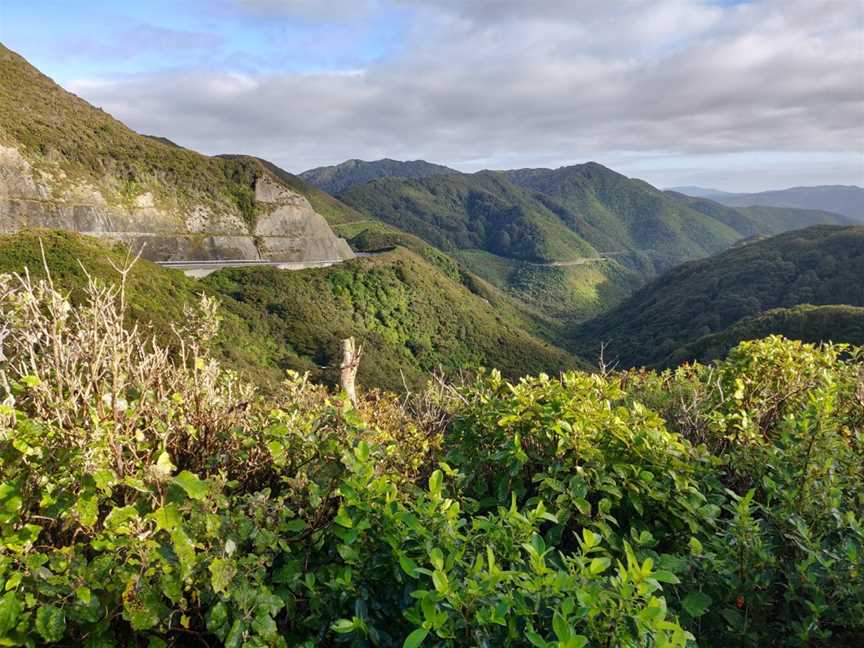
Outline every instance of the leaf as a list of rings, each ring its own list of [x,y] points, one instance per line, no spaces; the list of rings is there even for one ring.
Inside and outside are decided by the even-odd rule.
[[[399,562],[400,566],[404,572],[408,575],[413,578],[417,578],[417,566],[415,562],[410,558],[401,554],[399,557]]]
[[[0,637],[5,636],[10,630],[16,626],[18,618],[20,614],[22,605],[15,592],[11,591],[5,594],[0,600]]]
[[[589,567],[589,571],[592,575],[596,575],[600,574],[608,568],[611,562],[609,558],[605,557],[600,557],[592,559]]]
[[[331,629],[335,632],[341,634],[347,634],[353,632],[355,629],[355,624],[353,620],[346,619],[342,618],[335,621],[331,624]]]
[[[403,643],[403,648],[416,648],[422,644],[429,632],[428,628],[422,627],[415,630],[408,635]]]
[[[96,495],[80,496],[75,505],[75,509],[81,524],[86,527],[91,527],[95,525],[98,519],[98,499]]]
[[[560,612],[556,611],[553,616],[553,630],[557,638],[561,642],[566,642],[570,637],[572,633],[571,628],[569,624]]]
[[[695,556],[700,556],[703,552],[703,547],[701,542],[695,537],[691,537],[689,541],[689,546],[691,554]]]
[[[652,577],[659,582],[671,584],[679,584],[680,580],[675,574],[669,571],[665,570],[658,570],[653,573]]]
[[[439,497],[441,493],[442,489],[443,481],[443,474],[441,470],[436,469],[432,474],[429,479],[429,490],[433,497]]]
[[[696,618],[702,615],[706,612],[712,601],[712,599],[706,594],[702,592],[690,592],[682,601],[682,606],[684,609],[691,617]]]
[[[35,626],[37,631],[45,641],[51,643],[56,642],[64,637],[66,626],[66,621],[64,612],[59,608],[52,605],[46,605],[39,608],[36,615],[36,622]]]
[[[586,550],[598,545],[600,541],[600,537],[592,531],[586,528],[583,528],[582,533],[584,544]]]
[[[219,558],[212,561],[208,568],[211,574],[211,584],[215,593],[220,593],[226,591],[234,578],[236,571],[232,561]]]
[[[172,533],[171,537],[174,550],[177,555],[181,565],[184,577],[190,573],[196,561],[196,557],[195,546],[182,527],[176,527]]]
[[[91,590],[85,586],[79,586],[75,591],[76,596],[80,601],[86,605],[90,603],[92,596]]]
[[[8,579],[5,584],[5,591],[14,590],[21,582],[24,575],[20,572],[14,572]]]
[[[334,518],[334,522],[339,525],[346,528],[353,528],[353,521],[350,515],[344,507],[345,506],[340,505],[336,517]]]
[[[166,478],[170,476],[177,467],[171,462],[171,458],[168,453],[163,451],[159,456],[154,470],[160,475]]]
[[[183,489],[190,498],[197,500],[201,500],[205,498],[208,492],[208,484],[196,475],[188,471],[184,470],[174,478],[173,482]]]
[[[157,530],[165,530],[170,532],[176,527],[181,524],[182,520],[180,513],[175,503],[170,503],[153,512],[150,516],[153,518],[157,525]]]
[[[433,572],[432,577],[433,583],[437,591],[445,595],[449,590],[449,581],[445,572],[437,570]]]
[[[128,522],[138,517],[138,511],[134,506],[117,507],[113,508],[106,517],[104,521],[105,528],[119,534],[126,534],[131,533],[131,529],[127,525]]]

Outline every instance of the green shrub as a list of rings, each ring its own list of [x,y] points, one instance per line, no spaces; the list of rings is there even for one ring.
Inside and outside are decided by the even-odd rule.
[[[715,367],[690,366],[676,372],[545,376],[508,383],[495,371],[458,384],[436,382],[420,394],[401,399],[378,391],[363,393],[356,409],[342,396],[290,373],[280,391],[265,398],[215,361],[208,350],[217,333],[214,302],[205,298],[177,329],[179,352],[173,356],[124,324],[123,292],[91,283],[87,298],[74,307],[51,286],[0,276],[0,645],[42,645],[403,646],[816,646],[859,645],[864,632],[863,424],[864,376],[859,349],[806,346],[777,338],[742,345]],[[683,403],[690,413],[674,418]]]

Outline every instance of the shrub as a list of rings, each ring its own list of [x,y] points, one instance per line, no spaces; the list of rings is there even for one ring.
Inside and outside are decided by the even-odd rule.
[[[261,646],[610,646],[855,645],[864,633],[862,447],[864,388],[859,350],[803,346],[777,338],[743,345],[715,368],[694,366],[672,373],[540,376],[508,384],[496,371],[454,383],[436,381],[418,396],[365,392],[355,410],[343,396],[290,373],[278,394],[263,396],[215,361],[208,350],[219,326],[214,303],[206,299],[175,328],[179,353],[174,357],[140,330],[124,328],[124,289],[91,284],[85,301],[75,307],[48,282],[0,275],[0,586],[0,642],[4,645],[184,645],[192,643]],[[686,400],[688,416],[669,417]]]

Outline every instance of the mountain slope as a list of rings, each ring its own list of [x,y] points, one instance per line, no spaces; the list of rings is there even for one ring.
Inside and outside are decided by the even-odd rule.
[[[732,207],[766,206],[827,211],[842,215],[861,223],[864,219],[864,188],[852,185],[820,185],[822,186],[795,187],[786,189],[752,193],[739,193],[715,192],[695,187],[682,187],[671,189],[674,191],[696,197],[706,197]]]
[[[194,305],[203,292],[220,300],[223,331],[218,341],[218,355],[231,367],[246,373],[255,380],[275,387],[285,369],[311,372],[317,379],[337,380],[341,338],[353,335],[368,349],[358,378],[363,385],[403,389],[403,380],[415,387],[433,370],[455,371],[482,365],[501,368],[509,376],[542,371],[553,373],[582,364],[574,357],[526,332],[519,314],[493,291],[450,272],[445,259],[424,258],[404,248],[374,257],[358,259],[327,268],[299,271],[282,271],[269,267],[223,269],[199,281],[141,259],[132,271],[128,291],[131,318],[149,327],[161,344],[170,345],[176,340],[169,323],[186,320],[183,308]],[[43,276],[40,239],[55,283],[79,298],[87,281],[85,271],[106,282],[117,282],[118,276],[110,262],[120,266],[126,254],[125,247],[69,232],[46,230],[28,230],[0,237],[0,272],[23,272],[26,267],[34,277]]]
[[[620,302],[643,282],[686,260],[705,257],[725,249],[743,238],[774,233],[816,223],[846,223],[843,217],[823,212],[768,208],[734,209],[709,200],[660,191],[643,181],[631,179],[593,162],[559,169],[524,169],[504,172],[454,173],[418,179],[387,178],[352,187],[337,196],[355,210],[424,239],[455,257],[473,271],[534,311],[571,324],[595,315]]]
[[[701,257],[724,249],[740,237],[740,232],[725,224],[669,198],[662,192],[642,181],[628,178],[597,163],[589,163],[555,169],[523,169],[505,172],[513,183],[532,192],[535,197],[556,213],[568,226],[601,251],[619,253],[629,264],[650,276],[688,259]]]
[[[684,359],[686,355],[675,352],[705,336],[720,333],[741,320],[777,308],[790,308],[800,304],[864,306],[864,227],[817,226],[784,234],[734,248],[710,258],[681,265],[647,285],[615,309],[581,326],[576,333],[579,348],[586,357],[595,357],[602,341],[607,344],[607,358],[618,358],[624,366],[661,363],[669,358]]]
[[[321,167],[308,170],[298,175],[307,182],[332,195],[336,195],[355,185],[361,185],[373,180],[390,177],[405,178],[422,178],[440,174],[455,173],[453,169],[421,160],[409,161],[400,161],[387,158],[375,161],[364,161],[356,159],[348,160],[337,165]]]
[[[687,361],[694,360],[705,363],[724,357],[729,351],[743,341],[763,338],[775,334],[809,343],[840,342],[864,347],[864,308],[844,305],[833,305],[815,306],[806,304],[788,308],[772,309],[758,315],[742,319],[720,332],[705,336],[673,352],[663,363],[671,366]]]
[[[16,54],[0,45],[0,231],[14,231],[23,227],[51,227],[101,234],[142,248],[151,259],[268,258],[283,260],[338,260],[352,257],[349,247],[333,234],[326,222],[301,194],[282,182],[261,163],[250,157],[219,158],[207,157],[157,138],[137,134],[109,115],[62,89]]]

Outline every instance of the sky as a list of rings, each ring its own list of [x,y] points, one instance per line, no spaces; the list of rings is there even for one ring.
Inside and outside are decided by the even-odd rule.
[[[864,2],[853,0],[273,0],[0,0],[0,40],[63,86],[143,133],[160,135],[206,154],[245,153],[265,158],[292,172],[355,158],[425,159],[468,171],[490,168],[555,167],[593,160],[658,186],[698,185],[732,191],[755,191],[800,185],[864,183]]]

